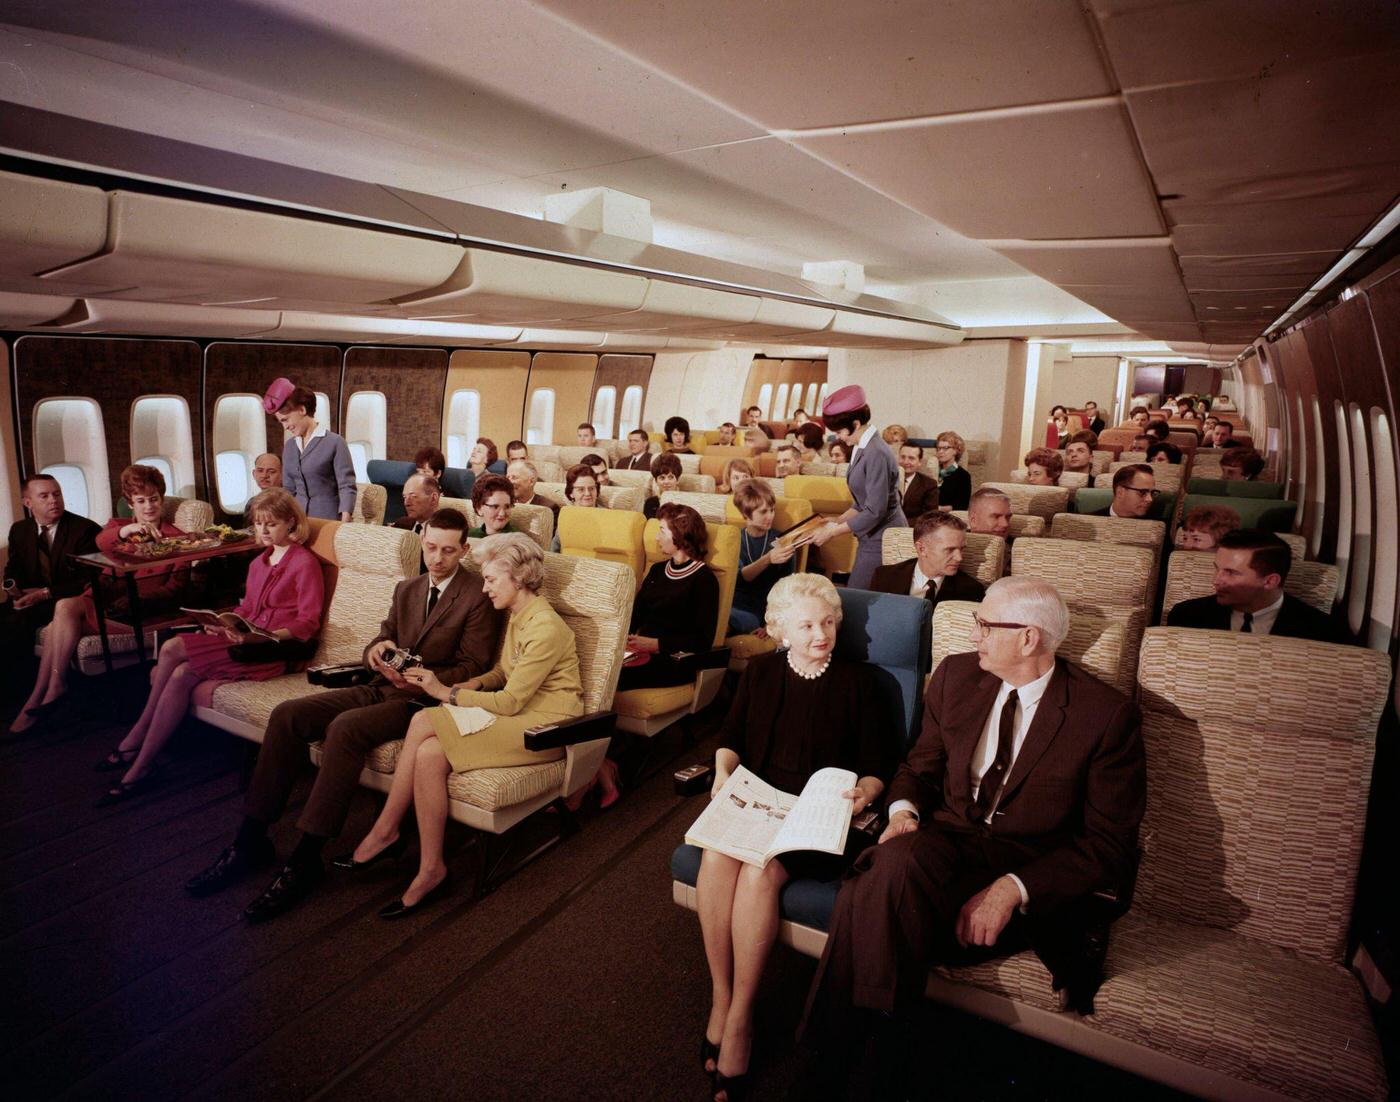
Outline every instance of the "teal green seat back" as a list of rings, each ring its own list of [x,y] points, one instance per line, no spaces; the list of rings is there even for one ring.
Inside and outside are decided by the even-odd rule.
[[[1077,490],[1071,504],[1071,511],[1080,514],[1090,514],[1107,509],[1112,502],[1113,492],[1110,488],[1093,487]],[[1154,497],[1153,505],[1147,514],[1148,518],[1170,522],[1176,505],[1177,494],[1159,490]]]
[[[1270,499],[1279,500],[1284,499],[1284,483],[1220,479],[1192,477],[1188,487],[1189,493],[1215,496]]]
[[[1289,532],[1293,529],[1298,503],[1294,501],[1259,498],[1210,495],[1191,493],[1186,497],[1183,516],[1197,506],[1223,506],[1234,510],[1240,517],[1242,528],[1273,532]]]

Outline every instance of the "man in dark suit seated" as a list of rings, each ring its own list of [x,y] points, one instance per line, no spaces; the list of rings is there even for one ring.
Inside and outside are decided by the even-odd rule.
[[[1119,468],[1112,477],[1113,496],[1111,505],[1088,515],[1107,516],[1128,519],[1145,519],[1151,508],[1155,495],[1155,474],[1150,464],[1133,464]]]
[[[1238,529],[1218,539],[1215,552],[1214,595],[1180,602],[1168,613],[1167,626],[1223,630],[1262,635],[1286,636],[1328,642],[1344,642],[1329,616],[1282,590],[1292,564],[1292,552],[1286,543],[1272,533]]]
[[[1039,578],[1004,577],[988,588],[973,632],[978,651],[950,656],[936,669],[925,694],[922,734],[887,790],[889,827],[859,858],[838,894],[808,1006],[804,1043],[810,1056],[801,1093],[815,1097],[842,1097],[851,1058],[861,1051],[862,1032],[887,1015],[903,1012],[922,1001],[930,965],[966,963],[1034,948],[1043,956],[1086,922],[1084,907],[1092,892],[1128,889],[1136,872],[1138,828],[1145,809],[1145,764],[1138,711],[1129,699],[1054,653],[1069,629],[1069,611],[1053,587]]]
[[[772,438],[772,433],[763,422],[763,411],[757,404],[747,408],[745,412],[745,427],[758,428],[767,437]]]
[[[921,446],[905,442],[899,448],[896,458],[900,473],[900,493],[903,510],[907,518],[916,518],[939,507],[939,493],[937,481],[921,471],[924,452]]]
[[[406,480],[401,494],[406,514],[394,521],[392,527],[409,530],[421,536],[427,521],[437,509],[441,496],[441,488],[438,479],[430,475],[415,473]]]
[[[871,591],[923,597],[935,607],[942,600],[982,601],[985,588],[974,578],[960,572],[968,528],[962,520],[952,514],[935,510],[920,515],[912,525],[916,557],[896,564],[878,567],[874,573],[870,587]]]
[[[281,817],[298,779],[309,765],[308,744],[324,740],[322,761],[298,822],[302,837],[275,878],[243,911],[251,923],[281,915],[310,894],[325,876],[321,855],[326,842],[341,832],[368,753],[380,744],[403,737],[419,707],[434,702],[383,660],[387,651],[409,650],[444,684],[456,684],[490,670],[503,622],[484,594],[480,575],[459,568],[467,545],[467,517],[457,509],[438,510],[429,518],[421,538],[427,573],[399,582],[378,635],[363,651],[363,665],[375,674],[367,684],[319,693],[280,704],[272,711],[244,806],[244,822],[234,840],[209,867],[186,883],[186,890],[197,897],[212,894],[273,861],[276,854],[267,829]]]
[[[628,432],[627,443],[629,454],[618,461],[616,469],[650,471],[652,456],[649,452],[650,442],[647,433],[639,428]]]
[[[1097,403],[1091,400],[1084,403],[1084,410],[1089,420],[1086,429],[1096,435],[1104,431],[1105,423],[1099,413]]]
[[[32,650],[36,632],[52,620],[55,601],[82,593],[88,578],[70,561],[70,555],[96,552],[96,537],[101,528],[92,520],[66,511],[60,483],[50,475],[31,475],[22,485],[22,503],[30,516],[11,525],[8,537],[8,557],[4,571],[4,584],[8,599],[0,608],[0,623],[3,627],[6,649]]]

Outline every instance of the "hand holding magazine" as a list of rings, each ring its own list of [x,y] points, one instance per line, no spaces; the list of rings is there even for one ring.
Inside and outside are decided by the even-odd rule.
[[[841,794],[856,786],[856,773],[836,768],[820,769],[810,777],[798,796],[775,789],[740,764],[685,835],[686,843],[723,853],[745,863],[763,868],[777,854],[800,851],[814,851],[839,855],[844,852],[854,802]]]
[[[181,607],[180,611],[186,613],[197,623],[206,628],[219,632],[228,629],[247,635],[252,635],[277,642],[278,636],[254,625],[234,611],[218,612],[208,609],[194,609]]]

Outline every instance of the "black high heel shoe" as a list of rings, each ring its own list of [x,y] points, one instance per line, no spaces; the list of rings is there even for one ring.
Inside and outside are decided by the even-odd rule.
[[[383,861],[396,861],[404,855],[408,846],[407,836],[401,836],[398,840],[386,846],[368,860],[360,862],[354,859],[353,853],[332,858],[330,864],[335,869],[355,873],[361,872]]]
[[[714,1077],[714,1095],[722,1091],[726,1094],[727,1102],[742,1102],[748,1093],[752,1085],[749,1071],[733,1076],[726,1076],[717,1070]]]
[[[401,896],[379,910],[378,915],[381,919],[392,920],[406,918],[418,912],[447,895],[451,884],[451,876],[446,876],[441,882],[422,896],[416,903],[409,905],[404,904]]]
[[[139,749],[125,750],[116,748],[94,766],[94,771],[107,772],[118,770],[126,770],[139,754]]]
[[[701,1053],[702,1070],[709,1076],[713,1077],[717,1072],[717,1063],[720,1052],[720,1045],[709,1041],[707,1035],[702,1032]],[[706,1066],[712,1061],[716,1064],[714,1068]]]

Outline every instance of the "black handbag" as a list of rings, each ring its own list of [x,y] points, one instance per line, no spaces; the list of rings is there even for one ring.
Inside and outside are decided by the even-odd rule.
[[[242,663],[258,663],[275,662],[294,663],[308,660],[314,656],[318,643],[316,639],[306,640],[289,639],[285,640],[260,640],[249,643],[233,644],[229,649],[229,655],[234,661]]]

